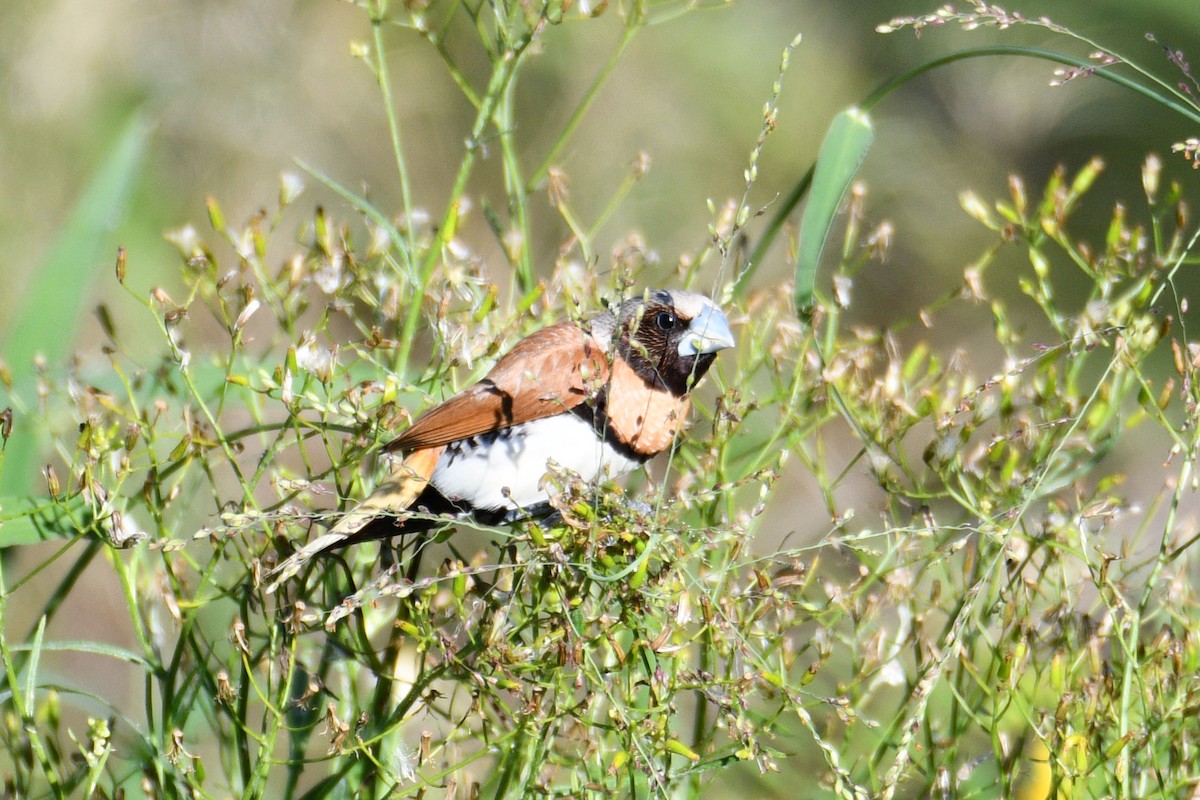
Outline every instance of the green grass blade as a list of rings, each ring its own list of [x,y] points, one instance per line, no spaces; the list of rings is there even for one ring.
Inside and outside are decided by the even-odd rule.
[[[0,551],[8,547],[69,538],[79,536],[83,524],[80,517],[84,509],[84,503],[78,495],[57,502],[42,498],[14,497],[0,497]]]
[[[820,259],[839,205],[852,180],[857,173],[873,140],[873,128],[867,113],[853,107],[837,114],[824,140],[816,163],[809,197],[801,219],[799,247],[795,270],[795,305],[798,315],[805,317],[812,303],[815,281]]]
[[[36,640],[32,643],[15,645],[11,648],[11,652],[32,652],[36,647],[41,653],[50,652],[64,652],[81,653],[104,656],[149,670],[153,667],[144,657],[128,649],[98,641],[78,640],[62,640],[47,642]]]
[[[91,179],[48,255],[34,272],[22,299],[2,331],[3,353],[17,387],[28,385],[35,356],[40,353],[51,366],[62,362],[70,352],[83,304],[102,254],[113,246],[112,231],[122,218],[128,196],[138,173],[150,126],[140,114],[134,114]],[[26,494],[35,473],[37,450],[33,426],[18,422],[6,447],[4,469],[0,476],[0,494]]]
[[[38,624],[34,638],[29,649],[29,659],[27,673],[27,680],[25,692],[25,706],[27,713],[32,714],[35,708],[36,698],[37,676],[39,667],[46,620],[43,616]]]
[[[412,278],[411,260],[412,254],[409,249],[409,242],[387,215],[381,211],[368,200],[344,186],[325,173],[301,159],[297,158],[296,163],[299,167],[335,193],[357,210],[366,216],[387,233],[391,242],[403,257],[405,267],[410,274],[406,277]]]

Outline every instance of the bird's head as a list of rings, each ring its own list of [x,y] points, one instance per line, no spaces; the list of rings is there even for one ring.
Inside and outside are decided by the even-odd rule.
[[[734,346],[735,342],[727,319],[719,307],[704,295],[687,290],[646,290],[643,296],[622,302],[617,313],[617,352],[639,376],[651,383],[662,386],[677,396],[685,394],[707,371],[720,350]]]

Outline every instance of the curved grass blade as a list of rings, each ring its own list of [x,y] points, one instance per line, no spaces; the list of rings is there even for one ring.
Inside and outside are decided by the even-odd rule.
[[[57,640],[48,642],[36,640],[32,643],[13,645],[10,649],[12,653],[32,652],[36,649],[38,653],[61,652],[82,653],[107,657],[143,668],[149,672],[154,667],[142,656],[130,650],[98,641],[80,640]],[[38,635],[42,634],[40,622]]]
[[[806,318],[811,307],[817,270],[838,206],[859,169],[873,140],[873,129],[868,114],[857,108],[851,107],[836,115],[823,142],[814,170],[811,187],[800,225],[798,254],[795,269],[795,287],[794,302],[798,316]]]
[[[37,680],[46,621],[44,616],[39,621],[33,640],[28,650],[29,656],[27,671],[25,693],[25,710],[31,714],[36,707],[36,696]]]
[[[15,312],[2,329],[4,352],[15,386],[25,385],[32,376],[33,360],[40,353],[50,365],[61,363],[70,352],[84,299],[91,286],[95,268],[104,250],[111,245],[112,231],[123,217],[127,199],[138,173],[150,127],[141,114],[134,114],[89,182],[52,249],[34,273]],[[24,494],[29,490],[38,452],[33,426],[18,422],[5,448],[3,470],[0,474],[0,495]]]
[[[403,258],[405,268],[408,272],[407,278],[412,279],[412,254],[409,250],[408,240],[385,213],[381,211],[366,198],[352,191],[325,173],[301,159],[297,158],[295,163],[302,169],[336,194],[386,232],[391,242]]]
[[[894,91],[930,71],[960,61],[984,57],[1002,56],[1035,58],[1077,69],[1093,69],[1095,76],[1141,95],[1160,104],[1194,123],[1200,122],[1200,111],[1175,98],[1152,76],[1144,84],[1135,76],[1129,76],[1110,69],[1096,69],[1094,61],[1050,50],[1012,45],[994,45],[966,49],[940,56],[915,66],[885,81],[869,93],[861,102],[861,109],[867,113]],[[778,204],[763,233],[748,259],[748,269],[737,281],[734,292],[740,295],[748,284],[748,278],[761,262],[782,231],[785,223],[808,191],[813,179],[813,170],[811,167],[787,196]]]

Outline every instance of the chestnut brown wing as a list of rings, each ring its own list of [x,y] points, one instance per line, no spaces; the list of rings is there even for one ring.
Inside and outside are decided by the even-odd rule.
[[[433,447],[559,413],[573,408],[595,393],[608,379],[609,368],[600,343],[587,331],[572,323],[563,323],[539,330],[521,341],[495,365],[485,378],[422,415],[403,433],[387,445],[385,449],[409,452],[423,448]]]

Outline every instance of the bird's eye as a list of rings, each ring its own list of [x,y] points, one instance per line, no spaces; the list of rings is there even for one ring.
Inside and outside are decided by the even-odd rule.
[[[676,318],[672,313],[663,311],[657,314],[655,318],[655,322],[659,329],[666,331],[673,329],[676,323]]]

